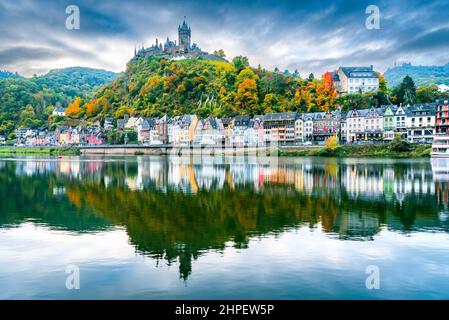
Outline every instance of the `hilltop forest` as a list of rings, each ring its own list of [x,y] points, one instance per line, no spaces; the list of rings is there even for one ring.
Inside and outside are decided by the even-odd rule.
[[[114,80],[117,75],[112,72],[102,70],[77,67],[51,71],[45,75],[37,77],[25,78],[12,73],[2,72],[4,78],[0,78],[0,135],[5,135],[9,138],[13,138],[14,134],[14,129],[18,127],[32,127],[47,126],[55,121],[63,119],[56,119],[50,115],[57,105],[65,107],[77,97],[88,99],[99,89],[105,84]]]
[[[78,99],[68,107],[67,113],[70,117],[95,119],[110,116],[118,118],[126,114],[145,116],[177,115],[194,113],[200,116],[231,116],[239,114],[258,114],[291,111],[311,111],[326,110],[333,106],[336,96],[330,73],[325,74],[320,81],[313,78],[303,80],[296,75],[268,71],[261,68],[250,68],[247,57],[235,57],[231,63],[225,61],[207,60],[200,58],[172,61],[159,57],[154,57],[130,62],[124,75],[99,90],[91,100]]]

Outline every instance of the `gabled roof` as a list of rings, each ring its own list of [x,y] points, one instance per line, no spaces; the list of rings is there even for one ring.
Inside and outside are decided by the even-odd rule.
[[[295,112],[287,112],[285,113],[276,113],[268,114],[264,116],[264,121],[287,120],[295,120],[298,116],[299,118],[299,114]]]
[[[427,103],[425,104],[417,104],[407,107],[405,111],[407,116],[411,116],[416,112],[429,112],[431,116],[432,115],[435,115],[436,109],[436,103]]]
[[[223,125],[228,125],[232,123],[233,119],[230,117],[224,117],[226,118],[222,118],[222,121]]]
[[[235,118],[234,125],[237,126],[248,126],[251,118],[247,115],[243,115],[245,116],[236,116]]]
[[[65,108],[61,106],[57,106],[54,110],[54,112],[56,112],[60,113],[65,112],[66,109]]]
[[[364,78],[368,77],[373,78],[378,78],[378,74],[374,71],[372,67],[340,67],[340,68],[347,78]]]
[[[357,117],[366,117],[371,113],[369,112],[374,111],[379,116],[383,116],[385,112],[384,108],[380,107],[380,108],[359,109],[354,109],[347,112],[346,117],[346,118]]]

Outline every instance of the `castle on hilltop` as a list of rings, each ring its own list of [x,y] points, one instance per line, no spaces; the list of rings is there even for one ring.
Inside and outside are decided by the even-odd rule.
[[[135,49],[133,61],[140,58],[155,56],[170,56],[174,58],[189,57],[203,55],[207,57],[208,53],[201,50],[196,43],[192,44],[191,31],[191,27],[186,23],[185,16],[182,24],[178,26],[178,41],[173,41],[168,38],[163,45],[157,38],[155,44],[148,48],[143,47],[139,50]]]

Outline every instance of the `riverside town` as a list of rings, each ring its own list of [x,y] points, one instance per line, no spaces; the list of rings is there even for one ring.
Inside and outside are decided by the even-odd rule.
[[[88,300],[111,300],[99,305],[101,314],[144,310],[156,319],[291,319],[290,315],[305,312],[311,299],[310,308],[324,316],[346,312],[360,300],[373,312],[386,313],[366,300],[412,300],[413,306],[400,305],[401,310],[417,310],[418,300],[449,300],[449,33],[445,12],[449,12],[449,0],[364,2],[356,0],[304,1],[202,1],[198,0],[146,1],[49,1],[1,0],[0,9],[0,81],[0,300],[75,300],[67,309],[77,311]],[[13,306],[13,312],[39,309]],[[140,300],[129,307],[119,300]]]
[[[66,106],[48,107],[48,119],[41,121],[26,118],[36,113],[36,108],[29,104],[22,113],[22,120],[13,132],[10,127],[2,131],[8,135],[0,136],[2,143],[22,147],[74,147],[108,145],[127,145],[187,147],[259,147],[271,144],[282,146],[316,146],[325,145],[326,141],[341,145],[387,144],[396,140],[416,144],[435,144],[431,154],[438,156],[446,156],[449,149],[448,126],[448,100],[439,96],[448,97],[446,85],[415,88],[414,80],[407,75],[398,86],[389,92],[384,76],[372,66],[342,66],[331,72],[326,72],[320,81],[311,76],[303,81],[297,71],[293,73],[250,68],[247,57],[235,57],[231,63],[227,61],[223,49],[210,54],[202,50],[196,43],[192,43],[192,30],[185,18],[178,28],[178,40],[173,41],[167,38],[164,44],[157,39],[149,48],[135,48],[133,58],[128,62],[126,74],[100,89],[91,101],[78,97]],[[206,88],[201,79],[212,72],[217,73],[211,81],[221,82],[220,86]],[[273,86],[272,93],[266,93],[262,101],[257,101],[264,84],[268,87]],[[125,97],[121,91],[134,91],[136,95]],[[129,82],[123,89],[118,88],[124,81]],[[228,81],[230,77],[235,77],[235,84]],[[186,93],[188,86],[192,90],[191,94]],[[237,88],[237,92],[231,92],[233,86]],[[32,127],[26,125],[27,121],[33,123]],[[137,75],[148,78],[136,79]],[[154,70],[147,75],[147,69]],[[123,100],[130,100],[127,105]]]

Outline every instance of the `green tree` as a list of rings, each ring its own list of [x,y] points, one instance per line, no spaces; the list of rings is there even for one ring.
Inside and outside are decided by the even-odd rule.
[[[417,88],[416,93],[416,99],[418,103],[428,103],[435,102],[435,100],[439,97],[440,93],[438,89],[438,85],[433,84],[432,85],[424,86]]]
[[[263,114],[267,114],[275,112],[279,110],[279,101],[278,97],[274,94],[269,93],[271,94],[266,94],[264,100],[262,104],[262,112]]]
[[[22,127],[27,127],[34,128],[39,126],[40,122],[36,117],[35,111],[31,105],[28,105],[21,111],[20,116],[20,120],[19,125]]]
[[[394,94],[397,100],[397,103],[401,103],[406,105],[410,104],[410,105],[416,102],[416,88],[415,84],[413,80],[410,76],[407,75],[403,80],[401,84],[400,84],[393,90],[393,94]]]
[[[389,147],[392,151],[399,152],[407,152],[411,150],[411,144],[407,141],[399,134],[396,134],[392,142],[390,142]]]
[[[214,51],[214,53],[213,54],[218,56],[220,57],[224,57],[222,58],[226,57],[226,55],[223,49],[221,49]]]
[[[238,56],[234,58],[233,58],[232,62],[235,67],[238,71],[239,72],[244,69],[248,67],[249,67],[249,61],[247,57],[243,56]]]
[[[310,83],[311,82],[315,80],[315,77],[313,73],[310,73],[307,79]]]

